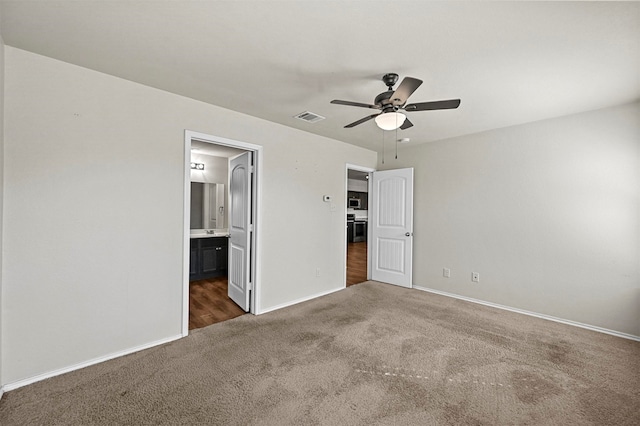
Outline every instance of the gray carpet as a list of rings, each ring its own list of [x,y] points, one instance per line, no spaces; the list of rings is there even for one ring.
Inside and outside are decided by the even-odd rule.
[[[1,425],[200,425],[516,425],[640,425],[640,343],[436,295],[377,283],[369,282],[311,301],[257,317],[248,315],[195,331],[187,338],[8,392],[0,402]]]

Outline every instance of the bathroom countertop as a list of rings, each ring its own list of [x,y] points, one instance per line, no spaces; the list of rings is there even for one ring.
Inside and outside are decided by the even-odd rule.
[[[190,239],[199,238],[209,238],[218,237],[218,238],[222,237],[224,238],[229,237],[229,233],[227,232],[216,232],[214,233],[194,233],[190,234]]]

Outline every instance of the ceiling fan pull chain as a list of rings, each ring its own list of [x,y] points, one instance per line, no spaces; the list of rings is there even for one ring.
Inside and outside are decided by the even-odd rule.
[[[395,158],[397,161],[398,157],[398,139],[397,137],[398,129],[396,126],[395,133]],[[397,119],[396,120],[397,122]]]
[[[382,134],[382,154],[383,152],[382,160],[382,164],[386,163],[385,162],[385,152],[384,135],[384,130],[381,130]]]

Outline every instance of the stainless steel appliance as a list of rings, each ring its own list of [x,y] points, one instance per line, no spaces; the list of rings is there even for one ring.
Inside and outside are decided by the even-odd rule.
[[[353,236],[353,242],[363,242],[367,240],[367,219],[357,219],[354,221]]]
[[[363,242],[367,240],[367,218],[356,218],[356,214],[347,214],[347,242]]]

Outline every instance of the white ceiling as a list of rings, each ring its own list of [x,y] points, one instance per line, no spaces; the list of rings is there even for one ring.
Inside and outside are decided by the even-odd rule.
[[[514,2],[336,1],[1,1],[2,35],[7,44],[261,118],[372,149],[380,148],[382,135],[372,121],[348,130],[342,126],[370,114],[372,110],[329,104],[333,98],[368,103],[386,89],[380,79],[387,71],[424,80],[409,102],[461,98],[461,106],[456,110],[407,113],[415,127],[399,132],[398,137],[409,137],[415,144],[631,102],[640,99],[640,2]],[[326,120],[312,124],[291,118],[306,110],[325,116]]]
[[[356,170],[348,169],[348,179],[351,179],[364,181],[368,180],[369,173]]]
[[[213,156],[217,157],[230,158],[234,157],[246,151],[222,145],[192,140],[191,145],[191,150],[192,154],[197,154]]]

